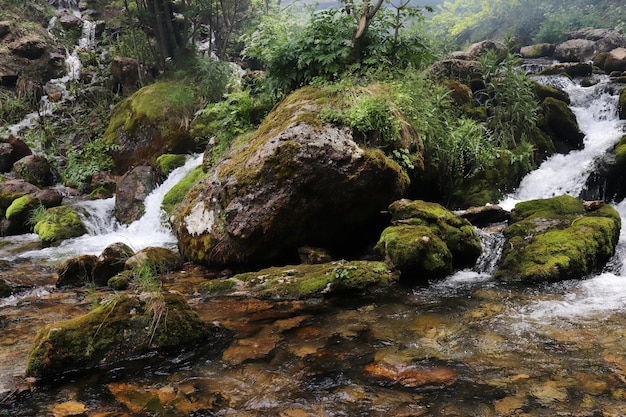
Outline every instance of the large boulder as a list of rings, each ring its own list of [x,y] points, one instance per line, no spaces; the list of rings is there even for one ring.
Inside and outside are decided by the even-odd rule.
[[[297,248],[306,245],[325,247],[337,253],[345,253],[346,248],[362,248],[378,231],[375,224],[382,220],[380,213],[407,188],[409,179],[396,162],[386,157],[380,149],[369,149],[354,141],[352,129],[323,122],[317,117],[325,98],[323,90],[312,87],[306,87],[292,94],[266,118],[258,130],[245,144],[236,143],[229,154],[209,172],[207,177],[192,188],[174,214],[173,223],[182,256],[199,263],[232,264],[247,262],[269,263],[280,258],[297,256]]]
[[[469,222],[449,211],[439,204],[420,201],[412,201],[404,199],[395,202],[389,207],[392,217],[392,225],[384,230],[375,249],[398,269],[402,272],[403,279],[415,282],[424,282],[430,279],[443,277],[449,274],[456,268],[468,267],[473,265],[480,255],[482,250],[480,240],[475,230]]]
[[[112,111],[110,122],[104,136],[104,140],[112,146],[111,155],[113,159],[118,173],[123,174],[133,166],[137,166],[147,163],[154,163],[158,157],[164,153],[189,153],[195,150],[196,145],[185,121],[189,119],[193,114],[195,104],[192,89],[187,85],[172,81],[165,82],[161,81],[143,88],[116,105]]]
[[[583,62],[591,60],[595,56],[596,52],[595,46],[596,42],[591,40],[583,39],[571,39],[557,45],[555,49],[554,56],[556,59],[562,62]]]
[[[31,60],[35,60],[42,57],[46,50],[47,45],[45,39],[37,35],[28,35],[16,40],[9,45],[9,48],[14,55]]]
[[[227,332],[216,325],[205,324],[189,306],[182,295],[172,293],[164,293],[159,299],[123,295],[98,307],[86,315],[70,320],[54,323],[39,331],[29,354],[25,375],[37,377],[44,381],[59,379],[67,373],[100,366],[112,366],[120,361],[152,351],[166,352],[176,352],[205,343],[215,346],[226,340]]]
[[[447,59],[438,61],[432,64],[429,70],[429,74],[438,79],[453,79],[465,82],[469,82],[477,78],[481,79],[480,64],[477,60],[452,59]]]
[[[525,58],[530,59],[544,57],[551,57],[554,53],[555,49],[555,45],[551,43],[541,43],[537,44],[525,46],[520,49],[520,54]]]
[[[614,253],[619,237],[621,225],[620,215],[614,208],[606,204],[585,205],[582,201],[570,196],[565,195],[557,197],[523,202],[516,205],[511,215],[511,224],[503,231],[506,239],[499,268],[495,276],[510,282],[522,282],[537,283],[580,278],[594,271],[601,269]]]
[[[145,212],[144,200],[157,186],[159,179],[159,175],[156,169],[149,165],[144,165],[135,167],[122,176],[119,180],[116,187],[116,195],[114,215],[119,222],[124,224],[128,224],[140,218]]]
[[[35,185],[40,187],[53,185],[55,182],[55,175],[52,166],[45,156],[41,155],[28,155],[15,162],[12,169],[14,174],[18,177]]]

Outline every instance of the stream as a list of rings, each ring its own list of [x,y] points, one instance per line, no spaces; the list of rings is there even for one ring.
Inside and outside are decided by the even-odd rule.
[[[0,300],[0,416],[173,416],[236,416],[319,417],[392,416],[625,416],[626,408],[626,202],[615,202],[624,224],[616,255],[603,272],[585,279],[534,286],[501,283],[492,277],[503,241],[497,232],[481,231],[484,253],[476,267],[414,289],[403,287],[361,298],[279,302],[239,297],[203,298],[197,291],[198,284],[218,273],[194,265],[164,276],[164,289],[182,292],[204,321],[221,323],[235,334],[233,342],[222,351],[201,350],[145,360],[141,358],[43,387],[23,377],[27,356],[37,331],[48,324],[90,312],[95,301],[112,294],[113,290],[55,289],[55,267],[61,259],[81,254],[98,254],[109,244],[122,241],[137,251],[148,246],[176,247],[176,239],[163,220],[159,207],[164,194],[201,161],[201,156],[193,156],[147,198],[145,217],[126,227],[111,221],[115,199],[72,202],[88,225],[89,233],[54,248],[41,249],[35,234],[0,238],[0,277],[13,285],[17,294]],[[525,178],[517,191],[499,203],[508,210],[518,201],[564,194],[579,196],[597,159],[609,150],[624,133],[624,122],[617,119],[617,88],[605,77],[597,77],[589,87],[559,76],[537,77],[540,82],[566,90],[573,101],[571,106],[586,137],[584,149],[552,157]]]

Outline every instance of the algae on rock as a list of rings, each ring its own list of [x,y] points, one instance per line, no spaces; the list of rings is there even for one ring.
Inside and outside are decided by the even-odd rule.
[[[343,293],[357,293],[376,288],[385,288],[397,280],[397,274],[382,262],[368,261],[337,261],[320,264],[306,264],[267,268],[259,271],[238,274],[228,279],[214,279],[201,285],[200,291],[210,295],[217,295],[238,292],[245,292],[261,298],[283,299],[289,300],[314,298]]]
[[[511,223],[504,231],[506,240],[499,269],[495,275],[504,280],[514,282],[518,281],[536,283],[580,278],[603,267],[614,253],[620,234],[621,220],[618,212],[611,206],[603,203],[587,208],[582,201],[570,196],[565,195],[557,197],[523,202],[516,205],[511,216]]]
[[[472,266],[480,255],[482,250],[481,244],[476,232],[469,222],[449,211],[439,204],[420,201],[412,201],[403,199],[393,203],[389,208],[392,215],[392,225],[384,230],[375,248],[378,252],[392,263],[407,279],[418,281],[443,277],[449,274],[456,268]]]
[[[166,311],[157,322],[143,300],[138,297],[123,295],[99,306],[91,312],[77,318],[52,324],[39,331],[29,354],[26,369],[26,375],[48,380],[58,379],[68,372],[83,370],[98,366],[111,365],[119,361],[152,351],[167,352],[174,352],[206,342],[213,333],[217,338],[208,342],[215,342],[226,333],[211,332],[211,326],[204,323],[195,312],[191,309],[182,295],[174,293],[164,293],[164,298]]]

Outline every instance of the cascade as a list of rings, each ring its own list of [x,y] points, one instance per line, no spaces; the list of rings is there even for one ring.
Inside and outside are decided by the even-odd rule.
[[[117,242],[121,242],[126,244],[136,251],[149,246],[159,246],[172,248],[176,246],[176,239],[163,216],[161,204],[166,193],[202,162],[202,154],[188,157],[185,165],[172,171],[166,180],[154,190],[144,201],[145,213],[140,219],[128,225],[121,225],[115,221],[113,214],[115,202],[115,198],[100,200],[79,201],[73,204],[86,226],[88,233],[80,237],[63,241],[59,246],[21,253],[17,258],[24,259],[62,259],[72,256],[86,254],[99,254],[109,245]]]

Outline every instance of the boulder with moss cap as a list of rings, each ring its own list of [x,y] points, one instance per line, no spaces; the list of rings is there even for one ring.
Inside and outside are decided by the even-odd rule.
[[[620,235],[621,221],[619,213],[608,204],[585,205],[582,201],[570,196],[565,195],[557,197],[523,202],[517,204],[511,214],[511,224],[503,231],[506,239],[500,264],[496,276],[506,281],[538,283],[580,278],[590,273],[601,269],[614,253]]]
[[[252,137],[241,143],[236,140],[228,154],[208,173],[206,178],[191,188],[175,212],[173,227],[177,235],[181,253],[186,259],[205,264],[270,263],[285,256],[297,257],[297,248],[306,245],[324,247],[341,256],[345,248],[361,247],[372,235],[373,226],[382,221],[380,212],[404,192],[409,182],[408,176],[396,162],[390,159],[379,149],[368,148],[356,142],[351,128],[322,121],[319,116],[321,110],[332,101],[342,99],[323,89],[306,87],[293,93],[271,112]]]
[[[482,250],[481,244],[476,232],[469,222],[449,211],[439,204],[422,201],[413,201],[404,199],[395,202],[389,207],[392,217],[392,225],[384,230],[375,248],[376,250],[402,272],[403,279],[414,281],[423,281],[434,278],[440,278],[449,274],[456,268],[472,266],[480,255]]]
[[[174,293],[163,293],[158,305],[148,305],[156,301],[139,297],[124,295],[102,304],[89,313],[71,320],[57,322],[45,327],[39,331],[29,353],[26,368],[26,375],[36,377],[43,381],[47,381],[62,378],[65,374],[100,366],[112,366],[122,360],[131,358],[151,351],[168,352],[176,352],[202,344],[214,347],[220,346],[231,337],[226,330],[218,326],[205,324],[190,307],[182,295]]]

